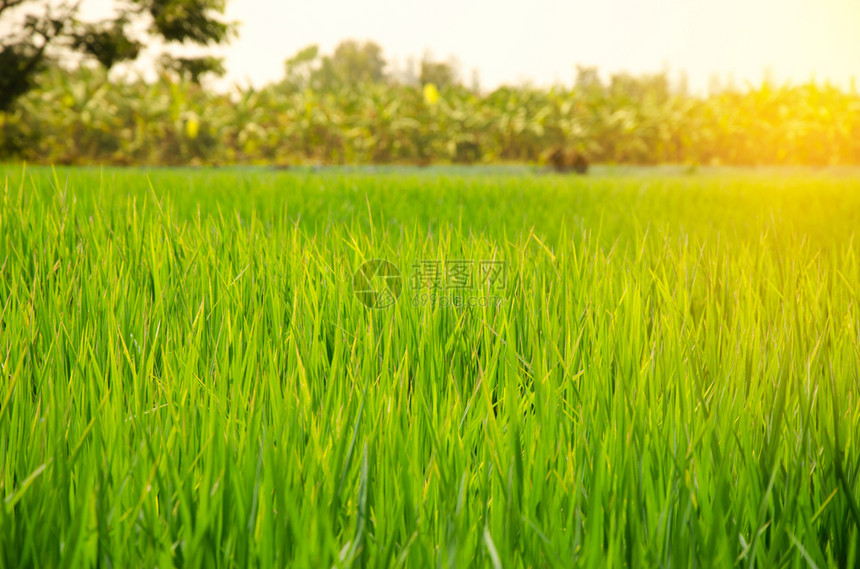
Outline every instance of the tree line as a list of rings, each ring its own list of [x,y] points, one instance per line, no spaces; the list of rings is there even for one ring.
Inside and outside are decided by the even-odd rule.
[[[163,65],[157,79],[148,81],[136,76],[110,74],[108,65],[84,63],[69,69],[46,60],[30,85],[0,114],[0,157],[49,163],[162,164],[387,164],[541,162],[556,148],[571,148],[597,163],[657,164],[664,163],[751,165],[780,164],[860,164],[860,99],[854,89],[844,90],[828,84],[777,85],[767,81],[742,90],[729,88],[701,97],[670,81],[666,73],[644,75],[616,74],[604,80],[595,68],[579,68],[571,84],[548,88],[520,85],[481,90],[474,79],[467,85],[454,62],[436,61],[429,57],[403,69],[391,66],[376,43],[348,40],[326,55],[312,45],[285,61],[283,79],[261,88],[244,87],[223,92],[207,87],[205,65],[194,74],[187,65]]]

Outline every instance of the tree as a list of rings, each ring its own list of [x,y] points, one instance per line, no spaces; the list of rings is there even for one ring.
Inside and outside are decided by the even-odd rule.
[[[145,40],[132,30],[143,28],[148,36],[160,38],[169,44],[193,44],[201,46],[225,43],[235,34],[235,24],[221,20],[226,0],[123,0],[118,3],[115,18],[92,22],[81,21],[79,17],[82,0],[63,0],[59,2],[44,0],[0,0],[0,28],[3,32],[0,42],[0,112],[8,111],[17,99],[34,87],[37,76],[58,54],[72,52],[91,58],[108,69],[121,62],[137,59]],[[221,59],[207,56],[179,58],[164,55],[162,64],[198,82],[205,73],[223,74],[224,70]]]
[[[369,41],[364,43],[353,40],[344,40],[337,45],[332,55],[321,56],[317,45],[307,46],[285,61],[285,76],[279,85],[289,93],[309,89],[319,92],[335,92],[341,89],[369,83],[388,83],[390,78],[386,72],[387,63],[383,56],[382,48],[376,43]]]
[[[382,47],[371,41],[360,43],[352,40],[348,40],[340,43],[336,48],[330,60],[332,66],[337,75],[346,82],[353,84],[364,82],[382,82],[385,78],[385,70],[386,62],[382,55]]]
[[[377,44],[370,41],[362,43],[352,40],[346,40],[339,43],[332,55],[323,57],[319,68],[315,70],[312,79],[313,86],[322,91],[332,91],[344,86],[353,86],[365,83],[383,83],[387,78],[385,72],[386,62],[382,54],[382,48]]]
[[[421,61],[420,72],[420,83],[424,85],[432,83],[441,89],[448,87],[459,85],[459,76],[456,61],[441,62],[433,61],[428,53]]]
[[[303,90],[308,87],[318,59],[319,49],[317,45],[311,45],[304,48],[285,62],[285,76],[281,84],[283,88],[290,92],[297,92]]]

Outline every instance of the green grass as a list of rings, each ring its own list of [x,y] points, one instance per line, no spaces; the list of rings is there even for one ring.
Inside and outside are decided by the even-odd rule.
[[[586,178],[542,176],[517,169],[477,173],[460,170],[277,172],[250,170],[56,170],[0,169],[0,565],[5,566],[207,567],[211,566],[384,567],[853,567],[860,563],[860,401],[860,265],[854,233],[860,222],[860,176],[855,172],[708,172],[693,176],[602,171]],[[421,260],[502,260],[507,264],[502,303],[464,308],[412,303],[409,278],[397,303],[385,310],[368,310],[352,292],[353,273],[365,260],[387,258],[408,277]]]

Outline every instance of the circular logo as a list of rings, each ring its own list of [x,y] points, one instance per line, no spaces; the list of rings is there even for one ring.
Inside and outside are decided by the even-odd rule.
[[[353,278],[353,289],[356,296],[363,304],[372,309],[384,309],[394,304],[402,292],[402,282],[401,273],[395,265],[385,259],[374,259],[365,262],[355,272]]]

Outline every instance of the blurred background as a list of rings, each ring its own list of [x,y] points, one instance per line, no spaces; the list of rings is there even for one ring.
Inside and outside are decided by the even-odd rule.
[[[553,148],[574,148],[593,162],[613,164],[758,165],[835,165],[860,163],[860,103],[854,79],[860,69],[860,4],[849,0],[680,1],[611,0],[603,3],[536,1],[531,3],[453,2],[328,1],[313,3],[201,0],[84,0],[80,1],[0,0],[0,160],[71,164],[218,165],[540,163]]]

